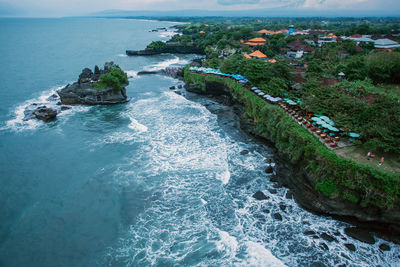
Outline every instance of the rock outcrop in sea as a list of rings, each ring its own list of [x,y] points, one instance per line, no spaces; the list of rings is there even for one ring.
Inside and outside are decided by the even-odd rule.
[[[127,102],[126,90],[125,87],[129,83],[125,74],[119,67],[112,62],[108,62],[104,64],[104,69],[100,69],[97,65],[94,69],[94,73],[90,68],[84,68],[79,76],[78,81],[68,85],[65,87],[57,91],[62,104],[71,105],[79,104],[88,105],[105,105],[118,104]]]

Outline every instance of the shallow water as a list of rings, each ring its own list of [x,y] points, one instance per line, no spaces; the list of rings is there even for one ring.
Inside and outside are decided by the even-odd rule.
[[[348,225],[326,217],[320,217],[303,210],[291,199],[286,198],[287,189],[274,187],[264,172],[267,159],[275,160],[273,149],[249,137],[238,128],[231,110],[208,99],[199,97],[189,100],[167,89],[173,85],[179,85],[180,81],[158,75],[137,76],[137,71],[161,69],[168,66],[186,64],[193,56],[162,55],[150,57],[124,57],[124,49],[141,49],[152,40],[167,39],[166,35],[148,30],[173,25],[167,22],[93,19],[13,20],[0,20],[1,57],[4,63],[0,65],[1,94],[0,101],[0,183],[0,266],[91,266],[96,265],[129,266],[197,266],[339,266],[398,266],[399,246],[391,244],[391,252],[381,252],[378,247],[382,240],[371,246],[346,237],[342,230]],[[55,89],[75,80],[82,68],[101,64],[108,60],[113,60],[129,73],[131,83],[127,88],[127,93],[132,99],[129,103],[115,106],[73,107],[50,124],[23,120],[23,110],[33,102],[54,106],[57,101],[47,100]],[[331,243],[302,233],[311,229],[319,235],[325,231],[338,240]],[[259,202],[250,196],[260,189],[270,198]],[[357,251],[351,252],[343,245],[348,242],[356,245]],[[281,213],[282,222],[273,218],[273,213]],[[251,151],[245,155],[239,153],[245,149]],[[324,242],[329,249],[321,247]]]

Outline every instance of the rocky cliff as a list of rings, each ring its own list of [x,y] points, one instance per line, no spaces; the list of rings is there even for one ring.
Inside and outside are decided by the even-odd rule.
[[[126,54],[129,56],[142,56],[155,55],[164,53],[183,54],[204,54],[204,50],[195,46],[186,45],[182,45],[176,44],[178,45],[166,45],[166,46],[159,49],[153,50],[155,49],[147,49],[138,51],[130,50],[126,50]]]
[[[118,104],[127,102],[126,90],[125,87],[128,83],[126,75],[119,67],[111,62],[104,65],[104,69],[100,69],[97,65],[94,69],[94,73],[90,68],[85,68],[79,76],[78,81],[72,84],[69,84],[57,92],[60,98],[62,104],[71,105],[77,104],[92,105],[105,105]]]

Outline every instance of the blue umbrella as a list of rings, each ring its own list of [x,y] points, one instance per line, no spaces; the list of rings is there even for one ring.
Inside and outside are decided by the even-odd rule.
[[[350,138],[351,137],[358,138],[361,136],[359,134],[353,132],[349,133]]]
[[[321,121],[321,119],[317,117],[312,117],[311,119],[314,121]]]

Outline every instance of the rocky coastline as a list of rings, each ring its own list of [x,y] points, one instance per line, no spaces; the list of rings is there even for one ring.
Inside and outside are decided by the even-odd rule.
[[[47,100],[51,102],[47,104],[41,103],[33,103],[26,107],[24,111],[24,121],[35,119],[41,120],[45,122],[50,122],[56,120],[58,114],[72,108],[68,105],[110,105],[119,104],[127,102],[126,89],[125,87],[128,82],[125,73],[117,66],[110,62],[105,64],[103,70],[96,66],[95,65],[94,72],[88,68],[83,69],[79,76],[78,81],[68,85],[57,91],[57,93],[50,96]],[[125,81],[119,89],[112,86],[104,86],[104,84],[99,88],[98,83],[102,81],[101,77],[105,74],[109,74],[113,68],[118,68],[120,75],[124,75],[126,79],[122,79]],[[51,104],[52,101],[55,104]]]
[[[291,165],[291,157],[277,148],[277,155],[278,167],[273,169],[274,175],[270,176],[271,181],[280,187],[285,187],[290,189],[296,202],[305,209],[319,215],[330,216],[357,226],[349,228],[349,235],[358,240],[363,242],[371,240],[369,232],[373,232],[385,239],[396,243],[400,243],[400,210],[395,209],[387,210],[383,210],[372,206],[363,207],[358,204],[335,197],[327,197],[315,188],[317,181],[316,177],[305,166],[309,163],[301,161]],[[274,146],[273,141],[263,134],[252,117],[246,115],[246,111],[243,103],[233,97],[231,89],[226,84],[218,82],[204,80],[203,83],[199,83],[186,81],[185,87],[188,92],[205,95],[218,101],[223,104],[232,106],[240,119],[240,126],[242,130],[258,138],[265,140],[270,145]],[[267,173],[271,173],[270,169]]]
[[[203,49],[190,45],[186,45],[176,44],[176,45],[169,44],[157,50],[151,49],[146,49],[137,51],[133,50],[126,50],[126,55],[131,56],[148,56],[162,54],[166,53],[181,54],[198,54],[203,55],[204,53]]]
[[[101,76],[109,73],[116,66],[111,62],[105,64],[103,69],[101,69],[96,65],[93,72],[90,68],[85,68],[79,76],[78,81],[68,85],[57,92],[60,97],[61,103],[67,105],[74,105],[78,104],[85,105],[110,105],[119,104],[127,102],[127,98],[125,84],[120,88],[115,88],[108,85],[103,88],[95,86],[97,82],[99,82]]]

